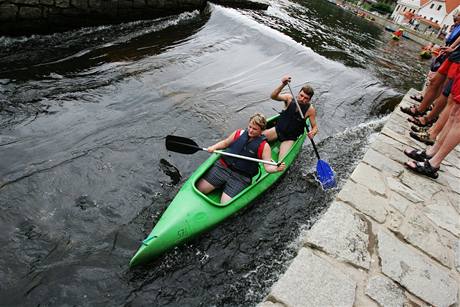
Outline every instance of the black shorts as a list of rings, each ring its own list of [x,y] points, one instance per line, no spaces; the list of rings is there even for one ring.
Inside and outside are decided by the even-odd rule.
[[[220,160],[219,160],[201,177],[212,185],[217,188],[223,188],[223,192],[229,196],[233,198],[234,197],[248,186],[250,185],[252,179],[236,172],[227,167],[224,166]]]
[[[454,80],[452,79],[448,79],[446,84],[445,85],[443,89],[443,93],[442,91],[443,96],[448,97],[450,94]]]
[[[281,142],[289,140],[296,141],[300,134],[298,135],[287,134],[280,131],[277,126],[275,126],[275,130],[277,135],[277,139]]]

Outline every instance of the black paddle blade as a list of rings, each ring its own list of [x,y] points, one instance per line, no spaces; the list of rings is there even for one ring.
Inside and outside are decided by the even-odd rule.
[[[193,154],[200,150],[202,150],[194,141],[188,138],[177,136],[172,135],[168,135],[167,137],[166,135],[166,146],[167,150],[176,152],[184,154]]]

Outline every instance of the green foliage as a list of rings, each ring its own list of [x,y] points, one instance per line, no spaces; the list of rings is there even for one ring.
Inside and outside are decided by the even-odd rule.
[[[376,11],[382,14],[392,13],[393,11],[392,7],[388,4],[380,2],[372,4],[371,3],[370,11]]]

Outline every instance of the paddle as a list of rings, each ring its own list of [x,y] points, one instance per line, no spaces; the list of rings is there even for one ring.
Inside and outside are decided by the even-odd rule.
[[[167,150],[168,150],[184,154],[193,154],[200,150],[207,151],[206,148],[199,147],[197,143],[192,140],[188,138],[177,136],[171,135],[166,136],[166,146]],[[219,154],[241,159],[277,166],[278,166],[282,163],[277,163],[272,161],[262,160],[254,158],[239,155],[226,152],[225,151],[215,150],[214,152]]]
[[[311,142],[318,160],[317,162],[316,169],[318,179],[323,189],[327,189],[332,188],[336,186],[336,182],[333,170],[326,161],[321,160],[314,141],[313,139],[310,139]],[[304,115],[300,107],[290,86],[288,81],[287,84],[291,93],[293,101],[294,101],[299,111],[302,120],[304,120],[307,133],[309,132],[309,127],[305,120]]]

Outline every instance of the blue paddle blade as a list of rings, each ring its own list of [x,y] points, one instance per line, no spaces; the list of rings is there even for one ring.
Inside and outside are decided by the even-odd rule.
[[[316,167],[316,169],[317,177],[321,185],[324,190],[336,187],[336,182],[334,173],[332,169],[327,162],[326,162],[322,160],[318,160]]]

